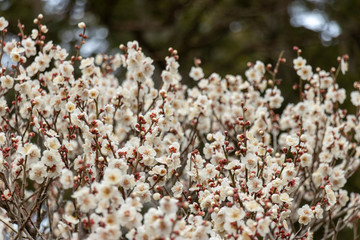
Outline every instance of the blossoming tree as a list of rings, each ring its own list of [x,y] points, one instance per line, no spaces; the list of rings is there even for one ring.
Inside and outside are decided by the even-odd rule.
[[[347,55],[338,59],[338,67],[327,71],[318,68],[313,69],[301,55],[301,49],[294,48],[298,55],[293,61],[294,69],[299,77],[300,102],[282,107],[283,100],[278,84],[277,74],[280,64],[286,60],[280,55],[274,67],[260,62],[250,63],[244,78],[240,75],[227,75],[223,78],[214,72],[206,77],[197,59],[189,75],[198,85],[190,89],[181,83],[177,51],[170,48],[165,67],[161,74],[162,84],[159,89],[155,88],[152,78],[154,70],[152,59],[146,57],[136,41],[120,46],[121,52],[112,56],[104,54],[85,59],[80,56],[80,47],[86,42],[85,23],[79,23],[81,41],[75,56],[69,56],[66,50],[46,39],[47,26],[41,24],[42,14],[34,20],[36,27],[28,34],[19,22],[19,38],[5,42],[8,22],[0,17],[1,45],[0,59],[6,54],[12,60],[7,64],[1,61],[0,82],[0,149],[0,226],[2,239],[261,239],[311,239],[314,234],[335,240],[342,228],[351,227],[356,238],[360,199],[359,193],[350,193],[343,189],[348,179],[358,169],[360,158],[360,84],[355,82],[350,101],[358,108],[354,116],[340,108],[347,93],[336,84],[337,75],[347,71]],[[114,73],[120,68],[126,71],[125,79],[118,79]]]

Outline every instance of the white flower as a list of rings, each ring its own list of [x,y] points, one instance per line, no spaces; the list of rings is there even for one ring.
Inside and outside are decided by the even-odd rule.
[[[261,72],[260,72],[253,68],[248,68],[250,69],[246,70],[245,75],[249,81],[250,82],[260,83],[262,76]]]
[[[312,163],[312,155],[311,155],[308,153],[304,153],[300,158],[300,163],[302,167],[310,167]]]
[[[44,144],[47,148],[54,150],[58,150],[60,147],[61,146],[57,138],[53,137],[49,138],[48,137]]]
[[[28,163],[30,164],[34,163],[38,161],[41,155],[40,150],[37,146],[31,143],[26,143],[24,146],[19,148],[19,153],[23,154],[23,156],[27,156],[28,158]]]
[[[78,26],[81,30],[82,29],[86,28],[86,24],[84,22],[80,22],[79,24],[78,22]]]
[[[130,189],[130,188],[134,187],[135,183],[135,179],[133,175],[129,175],[128,174],[121,176],[119,185],[126,189]]]
[[[67,104],[65,106],[67,111],[71,113],[72,112],[75,110],[76,106],[75,104],[71,102],[67,102]]]
[[[271,221],[272,220],[268,217],[266,217],[264,218],[259,220],[257,227],[257,230],[259,234],[263,237],[265,237],[266,234],[270,232],[270,228],[269,228]]]
[[[59,67],[60,71],[62,75],[62,76],[70,78],[72,76],[74,69],[72,64],[68,61],[64,61]]]
[[[248,211],[253,212],[261,211],[262,208],[261,205],[259,205],[255,200],[251,200],[249,201],[245,201],[244,204],[245,207]]]
[[[173,191],[174,197],[176,197],[177,198],[181,196],[183,189],[183,184],[179,181],[177,181],[173,187],[171,189],[172,193]]]
[[[263,188],[263,184],[262,180],[256,177],[256,178],[251,179],[247,182],[248,190],[251,194],[253,192],[257,192],[259,191]]]
[[[1,195],[5,197],[5,199],[10,200],[12,197],[11,193],[9,189],[5,189],[3,192],[3,195]]]
[[[337,190],[338,190],[344,186],[346,182],[345,173],[343,170],[338,167],[336,168],[334,168],[330,177],[330,179],[329,179],[332,185],[332,189],[336,191]]]
[[[60,179],[60,183],[61,183],[63,188],[66,189],[72,188],[74,184],[73,172],[68,169],[64,168],[62,171]]]
[[[93,209],[97,206],[96,199],[91,193],[90,195],[89,188],[87,187],[81,187],[83,188],[79,188],[76,192],[72,193],[74,194],[71,196],[77,200],[77,204],[80,209],[80,211],[87,213],[88,212],[92,209]]]
[[[249,153],[249,155],[248,153],[243,161],[243,164],[244,162],[247,169],[252,169],[256,167],[257,166],[258,158],[255,154],[251,153]]]
[[[254,65],[254,69],[260,73],[263,74],[265,74],[266,71],[264,63],[260,61],[256,61],[256,64]]]
[[[177,204],[178,200],[174,199],[175,198],[170,198],[168,195],[160,200],[160,209],[166,214],[170,216],[175,217],[178,209]]]
[[[245,211],[241,208],[239,208],[234,205],[230,208],[226,208],[226,217],[229,222],[236,222],[242,220],[245,216]]]
[[[25,49],[25,53],[26,57],[28,57],[36,55],[36,50],[35,43],[31,38],[27,38],[23,40],[22,41],[21,43],[22,45]]]
[[[130,205],[128,204],[123,204],[119,210],[118,209],[117,216],[118,214],[120,224],[123,226],[134,220],[136,213],[136,209]]]
[[[350,95],[351,97],[351,101],[354,106],[360,106],[360,95],[359,91],[353,91],[353,93],[352,91]]]
[[[42,33],[47,33],[48,31],[48,29],[46,25],[42,25],[40,29]]]
[[[97,188],[98,190],[98,195],[99,199],[103,200],[107,200],[111,198],[116,188],[113,186],[109,185],[105,182],[104,182]]]
[[[301,79],[305,80],[309,80],[312,76],[313,75],[312,68],[310,65],[307,65],[303,67],[297,71],[297,73],[301,78]]]
[[[340,66],[342,74],[345,74],[348,70],[348,62],[343,59],[345,58],[341,58],[341,61]]]
[[[38,64],[34,62],[30,64],[26,69],[26,71],[29,77],[31,77],[35,75],[39,70],[38,68]]]
[[[295,59],[293,61],[294,66],[295,70],[296,70],[300,69],[304,67],[306,63],[306,60],[303,58],[299,56],[300,57],[298,57]]]
[[[149,166],[149,165],[153,165],[150,163],[154,162],[155,156],[156,156],[156,152],[154,148],[152,146],[148,145],[143,145],[138,148],[138,152],[142,155],[144,163]]]
[[[0,146],[3,146],[5,144],[6,140],[6,136],[4,132],[1,132],[0,135]]]
[[[280,200],[283,202],[288,203],[292,203],[290,202],[294,199],[290,197],[288,193],[281,193],[280,196]]]
[[[32,39],[36,39],[38,37],[38,33],[39,34],[37,29],[32,29],[31,37]]]
[[[90,90],[89,91],[89,97],[93,99],[96,99],[98,97],[99,93],[100,92],[96,89],[94,88]]]
[[[60,162],[61,162],[61,157],[58,151],[52,150],[45,150],[41,159],[42,162],[47,166],[51,168],[52,167]]]
[[[7,103],[4,97],[1,97],[0,100],[0,115],[1,117],[5,115],[6,113]]]
[[[298,136],[294,136],[288,135],[286,139],[286,144],[289,146],[297,146],[299,143],[299,138]]]
[[[12,50],[13,49],[17,46],[17,42],[14,38],[11,42],[7,42],[4,48],[4,52],[6,52],[9,56]]]
[[[216,169],[216,167],[212,164],[210,163],[206,165],[206,167],[201,170],[200,169],[199,175],[200,175],[202,179],[206,180],[207,179],[211,179],[215,177],[218,172]]]
[[[79,69],[80,67],[80,69],[84,69],[86,68],[94,65],[94,58],[84,58],[86,59],[82,59],[80,65]]]
[[[297,214],[298,212],[299,218],[299,223],[305,225],[309,224],[312,218],[314,218],[314,215],[312,209],[307,204],[302,207],[303,208],[298,209]]]
[[[296,174],[295,168],[293,163],[289,163],[291,164],[287,164],[282,173],[282,178],[285,180],[291,180],[295,178]]]
[[[203,78],[204,76],[204,75],[203,71],[201,67],[192,67],[189,75],[193,80],[197,81]]]
[[[324,211],[320,204],[318,204],[317,206],[316,204],[315,211],[315,217],[318,219],[322,219],[323,217],[323,213]]]
[[[6,76],[2,76],[0,79],[1,83],[1,86],[8,89],[12,88],[14,84],[14,80],[11,76],[7,75]]]
[[[120,170],[116,168],[106,168],[105,170],[104,177],[104,181],[112,185],[116,185],[120,184],[121,180],[121,178],[122,174]],[[124,178],[123,180],[125,180]]]
[[[19,62],[21,58],[21,54],[26,50],[23,48],[14,47],[11,52],[10,54],[11,60],[15,63]]]
[[[330,185],[326,185],[325,188],[326,195],[329,205],[331,206],[335,205],[336,201],[336,197],[335,194],[332,189]]]
[[[4,17],[0,17],[0,31],[2,31],[8,26],[8,22]]]
[[[46,166],[44,166],[44,164],[40,162],[36,163],[31,165],[31,169],[29,173],[29,177],[30,179],[35,181],[40,184],[43,182],[45,177],[46,177]]]

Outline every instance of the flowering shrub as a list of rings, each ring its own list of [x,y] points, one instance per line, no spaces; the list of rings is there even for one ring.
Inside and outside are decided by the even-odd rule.
[[[265,65],[259,61],[250,65],[243,78],[239,75],[227,75],[223,78],[215,73],[206,77],[197,59],[189,75],[198,85],[190,89],[181,83],[177,51],[169,48],[170,56],[166,57],[166,68],[161,72],[162,86],[156,90],[152,77],[154,71],[153,60],[144,55],[136,40],[120,47],[123,53],[110,56],[104,54],[85,59],[80,56],[80,48],[86,41],[85,23],[79,23],[81,41],[75,56],[69,57],[66,50],[46,39],[47,26],[41,24],[42,14],[33,21],[37,26],[28,37],[19,22],[19,38],[4,42],[8,22],[0,17],[0,28],[2,39],[0,56],[8,55],[12,62],[2,68],[0,75],[1,86],[0,113],[1,118],[0,145],[2,152],[0,156],[0,221],[1,237],[7,239],[261,239],[311,239],[315,233],[334,239],[344,227],[354,227],[354,235],[359,218],[360,195],[343,190],[348,178],[359,168],[360,146],[360,83],[353,84],[357,90],[351,93],[351,102],[358,108],[355,116],[340,108],[346,97],[345,90],[340,88],[336,82],[338,74],[347,70],[347,55],[338,59],[339,67],[328,72],[310,67],[297,48],[298,57],[292,61],[299,80],[300,101],[281,110],[283,100],[276,76],[280,64],[286,60],[280,56],[275,66]],[[119,82],[114,73],[120,68],[126,69],[126,77]]]

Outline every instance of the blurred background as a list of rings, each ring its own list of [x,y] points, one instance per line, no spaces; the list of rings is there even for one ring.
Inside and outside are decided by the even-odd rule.
[[[168,48],[172,47],[178,50],[180,57],[181,72],[186,84],[193,85],[188,76],[189,71],[194,62],[194,58],[201,58],[206,77],[215,72],[222,74],[243,74],[249,61],[261,60],[265,63],[275,63],[281,51],[285,51],[284,56],[288,59],[287,63],[281,65],[279,75],[283,80],[281,87],[286,102],[296,102],[298,91],[293,91],[291,87],[298,79],[292,69],[292,59],[297,55],[291,48],[296,45],[303,50],[302,54],[313,67],[318,66],[325,70],[338,65],[336,57],[349,53],[349,73],[344,76],[340,75],[338,82],[340,86],[346,88],[349,97],[354,81],[358,81],[360,74],[360,0],[250,0],[144,0],[0,0],[0,15],[5,17],[9,22],[9,33],[6,38],[16,38],[18,18],[25,26],[25,33],[29,34],[34,26],[33,19],[40,13],[44,14],[43,23],[49,27],[48,38],[64,47],[70,52],[74,51],[74,45],[79,42],[77,22],[86,22],[89,39],[81,50],[83,56],[90,56],[101,52],[112,53],[119,52],[119,45],[134,39],[138,40],[145,53],[153,59],[158,70],[153,77],[159,81],[160,71],[164,66],[164,57],[168,55]],[[360,193],[360,174],[351,178],[348,190]],[[354,109],[348,99],[342,107],[353,113]]]
[[[354,79],[359,75],[360,15],[360,0],[344,0],[340,1],[330,0],[223,0],[131,0],[0,0],[1,15],[8,19],[10,24],[10,32],[16,33],[18,19],[27,25],[25,31],[30,33],[33,26],[32,20],[41,12],[45,16],[43,21],[49,28],[48,38],[70,50],[79,42],[77,23],[83,20],[87,25],[88,41],[82,49],[82,55],[87,56],[103,52],[119,52],[118,45],[134,39],[139,41],[146,54],[155,60],[155,65],[163,66],[168,47],[173,47],[179,51],[181,68],[186,80],[190,68],[193,64],[194,57],[201,58],[206,75],[216,71],[223,75],[228,73],[237,74],[242,73],[249,61],[261,60],[266,63],[274,63],[282,49],[289,61],[284,65],[282,73],[287,78],[286,68],[292,68],[292,59],[295,55],[291,48],[295,45],[303,49],[303,56],[307,58],[312,66],[318,66],[326,70],[333,66],[337,66],[336,57],[346,53],[350,54],[350,74],[346,75],[345,85],[352,86],[352,81],[346,84],[347,79]]]

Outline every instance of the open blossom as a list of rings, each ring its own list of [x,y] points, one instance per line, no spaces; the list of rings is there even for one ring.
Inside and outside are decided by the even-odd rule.
[[[118,215],[120,224],[124,226],[125,225],[134,220],[135,217],[136,219],[136,213],[137,213],[135,208],[130,205],[124,203],[118,211]]]
[[[60,183],[61,183],[64,189],[68,189],[72,187],[73,187],[74,180],[73,179],[73,175],[72,171],[71,171],[67,169],[63,169],[62,172],[60,179]]]
[[[0,17],[0,31],[3,31],[6,27],[7,29],[8,23],[7,19],[6,21],[4,17]]]
[[[254,179],[249,180],[247,184],[249,192],[251,193],[252,192],[256,192],[260,191],[263,187],[262,180],[258,178],[254,178]]]
[[[279,199],[283,202],[287,203],[291,203],[292,200],[293,202],[293,198],[290,197],[288,193],[284,193],[280,194],[280,195]]]
[[[244,205],[247,210],[251,212],[254,212],[261,211],[262,208],[261,207],[255,200],[252,200],[244,202]]]
[[[44,181],[44,179],[46,176],[46,169],[43,163],[39,162],[31,165],[31,169],[29,175],[30,179],[35,181],[40,184]]]
[[[90,90],[89,91],[89,96],[94,99],[96,99],[98,97],[99,93],[100,92],[96,89],[92,89]]]
[[[88,187],[85,187],[81,188],[73,193],[72,197],[77,200],[77,204],[81,211],[85,212],[86,213],[95,208],[96,206],[96,200],[92,194],[90,194],[89,189]]]
[[[297,58],[293,60],[294,68],[297,70],[303,68],[306,64],[306,60],[300,56],[298,57]]]
[[[301,166],[306,167],[310,167],[312,163],[312,156],[308,153],[303,154],[300,158],[300,160]]]
[[[247,154],[244,160],[245,165],[247,169],[251,169],[255,167],[256,167],[258,161],[258,157],[254,154],[250,154],[252,153],[248,154]]]
[[[120,170],[115,168],[113,169],[108,168],[105,170],[104,177],[104,181],[112,185],[117,185],[122,181],[121,177],[122,175]],[[128,177],[124,177],[123,180],[124,182],[127,181]]]
[[[196,81],[197,81],[203,78],[204,76],[204,74],[202,68],[198,67],[192,67],[190,72],[189,76]]]
[[[168,197],[165,197],[161,199],[159,203],[160,203],[160,208],[163,212],[169,216],[175,217],[178,209],[177,204],[178,201],[172,198]]]
[[[234,206],[230,208],[226,208],[226,217],[227,217],[229,222],[237,222],[241,220],[245,217],[245,211],[241,208],[239,208],[235,206]]]
[[[72,112],[75,110],[76,106],[74,103],[70,102],[68,102],[65,107],[66,107],[66,110],[71,113]]]
[[[360,106],[360,92],[358,91],[353,91],[355,92],[351,92],[350,97],[351,95],[351,101],[354,106]]]
[[[258,222],[257,229],[257,230],[262,237],[266,237],[264,236],[270,232],[270,228],[268,227],[270,227],[271,219],[268,217],[262,219]]]
[[[11,76],[7,75],[5,76],[0,77],[1,85],[2,87],[7,88],[12,88],[14,84],[14,80]]]
[[[305,205],[297,211],[297,212],[299,216],[299,223],[305,225],[309,224],[312,219],[314,216],[312,209],[307,204]]]
[[[60,67],[61,74],[65,77],[71,77],[73,73],[74,69],[70,62],[69,61],[65,61],[60,65],[59,69]]]
[[[329,205],[332,206],[336,203],[336,197],[334,192],[330,185],[326,185],[325,188],[326,195]]]
[[[25,50],[26,49],[22,48],[14,47],[11,51],[10,56],[12,61],[16,63],[20,61],[21,57]]]
[[[287,145],[290,146],[295,146],[299,144],[299,137],[295,136],[289,136],[291,135],[287,136],[286,141]]]
[[[24,146],[19,148],[19,153],[23,154],[24,157],[27,157],[28,163],[30,164],[34,163],[40,158],[41,154],[40,149],[34,144],[30,143],[26,143]]]
[[[183,189],[183,184],[181,182],[177,181],[176,183],[171,189],[174,195],[175,198],[176,196],[176,198],[181,196]]]
[[[301,79],[305,80],[309,80],[312,76],[313,75],[312,68],[310,65],[305,65],[307,66],[304,66],[297,71],[297,73],[301,78]]]

